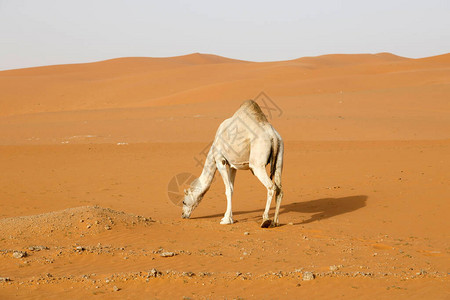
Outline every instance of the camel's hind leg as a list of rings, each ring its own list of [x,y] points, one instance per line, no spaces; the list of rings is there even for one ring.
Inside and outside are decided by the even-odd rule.
[[[283,164],[283,160],[284,146],[283,142],[280,136],[278,134],[279,142],[279,147],[276,162],[274,177],[274,182],[276,186],[276,191],[275,195],[276,201],[276,207],[274,217],[274,226],[278,226],[279,224],[279,212],[283,195],[281,180]]]
[[[266,228],[270,226],[271,222],[269,218],[269,212],[271,204],[272,199],[276,188],[274,184],[269,177],[264,167],[253,167],[252,170],[254,174],[261,182],[267,189],[267,197],[265,209],[262,218],[263,216],[263,221],[261,225],[262,228]]]
[[[221,220],[220,224],[231,224],[233,223],[232,212],[232,198],[234,187],[234,182],[236,171],[237,170],[232,168],[227,164],[222,163],[224,162],[218,162],[216,165],[223,179],[225,187],[225,192],[227,200],[227,208],[223,218]]]
[[[281,204],[282,199],[283,197],[283,193],[280,187],[277,187],[277,190],[275,194],[276,203],[276,207],[274,217],[274,226],[278,226],[279,224],[279,211]]]

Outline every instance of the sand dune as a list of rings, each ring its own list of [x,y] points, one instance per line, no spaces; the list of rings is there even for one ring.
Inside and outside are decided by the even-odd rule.
[[[279,62],[258,63],[238,61],[211,55],[195,54],[170,58],[124,58],[86,64],[41,67],[0,72],[0,144],[47,143],[64,142],[71,136],[102,136],[101,142],[120,142],[169,141],[173,138],[186,141],[208,140],[211,135],[209,131],[204,135],[196,129],[192,132],[182,124],[187,121],[193,123],[203,122],[206,128],[218,126],[218,121],[206,120],[202,117],[223,118],[231,114],[243,100],[257,97],[262,90],[285,112],[279,126],[304,128],[301,133],[286,130],[285,137],[290,140],[353,140],[440,139],[448,137],[449,123],[449,103],[448,54],[424,59],[407,59],[386,53],[353,55],[330,55]],[[176,130],[162,135],[156,131],[162,121],[170,122]]]
[[[252,298],[265,299],[284,298],[444,299],[448,296],[449,244],[448,230],[450,155],[450,54],[418,59],[403,58],[389,53],[367,54],[336,54],[274,62],[240,61],[214,55],[196,54],[164,58],[130,57],[83,64],[61,65],[4,71],[0,72],[0,256],[0,298],[118,298]],[[200,174],[204,156],[220,122],[232,115],[242,101],[255,98],[285,141],[284,194],[280,217],[282,226],[267,231],[259,228],[267,191],[250,172],[238,172],[233,201],[234,225],[218,225],[226,206],[221,178],[217,178],[190,220],[180,220],[181,209],[169,199],[169,183],[179,173]],[[310,271],[315,279],[306,281]]]
[[[64,65],[5,71],[0,72],[0,86],[2,90],[2,115],[14,115],[28,113],[91,109],[121,108],[152,105],[159,100],[158,104],[164,104],[164,99],[175,99],[182,104],[197,101],[194,96],[205,101],[232,100],[227,95],[240,95],[243,99],[255,96],[262,86],[275,98],[298,95],[322,94],[328,92],[347,92],[347,85],[351,91],[360,88],[358,82],[351,82],[352,76],[358,76],[373,70],[381,78],[364,78],[365,84],[362,89],[375,88],[380,89],[387,88],[391,85],[397,86],[397,82],[391,83],[390,73],[407,68],[424,69],[424,63],[430,63],[429,80],[443,76],[439,71],[448,67],[448,55],[418,60],[402,58],[388,53],[352,55],[326,55],[281,62],[261,63],[243,62],[212,55],[196,54],[170,58],[124,58],[86,64]],[[322,81],[335,79],[340,76],[348,82],[337,90]],[[410,78],[405,74],[409,86],[421,84],[422,78]],[[210,91],[217,88],[227,94],[215,96]],[[318,92],[318,87],[310,88],[315,82],[323,87]]]

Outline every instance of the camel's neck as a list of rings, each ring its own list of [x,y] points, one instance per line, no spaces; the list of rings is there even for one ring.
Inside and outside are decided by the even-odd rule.
[[[200,192],[203,193],[207,192],[212,182],[217,168],[215,162],[213,153],[214,149],[214,145],[212,145],[210,150],[208,153],[203,170],[199,178],[198,179],[201,186],[198,188],[202,191]]]

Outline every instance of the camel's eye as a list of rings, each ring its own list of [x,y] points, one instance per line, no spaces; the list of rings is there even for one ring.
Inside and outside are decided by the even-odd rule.
[[[186,205],[185,201],[183,201],[182,204],[185,205]]]

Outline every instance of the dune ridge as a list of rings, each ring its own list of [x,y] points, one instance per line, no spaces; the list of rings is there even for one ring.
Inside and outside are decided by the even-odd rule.
[[[407,61],[412,59],[395,55],[395,54],[384,52],[385,53],[369,54],[332,54],[324,55],[313,57],[304,57],[292,60],[292,62],[307,63],[317,67],[336,67],[349,65],[368,64],[394,62]]]

